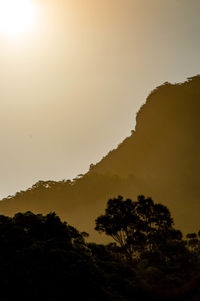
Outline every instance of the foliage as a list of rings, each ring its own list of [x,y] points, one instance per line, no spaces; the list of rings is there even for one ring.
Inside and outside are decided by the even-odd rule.
[[[104,215],[99,216],[96,220],[96,225],[95,229],[101,233],[103,232],[112,237],[120,246],[128,260],[139,257],[142,253],[152,251],[154,252],[160,250],[160,245],[164,246],[169,240],[181,240],[182,236],[181,232],[174,229],[173,226],[173,220],[167,207],[161,204],[155,204],[151,198],[146,198],[143,196],[139,196],[137,201],[135,202],[129,199],[124,200],[120,195],[118,198],[111,199],[108,201],[106,210]]]
[[[1,287],[1,297],[6,296],[8,299],[17,295],[25,297],[44,298],[52,297],[57,298],[63,297],[67,298],[69,295],[73,295],[75,300],[78,300],[80,295],[87,291],[87,300],[93,300],[97,295],[97,300],[108,299],[109,292],[104,291],[103,286],[99,286],[99,279],[102,277],[91,255],[91,251],[86,244],[83,235],[73,227],[64,222],[61,222],[60,218],[54,213],[50,213],[44,216],[40,214],[36,215],[30,212],[26,212],[25,214],[19,213],[12,218],[0,216],[0,265]],[[102,285],[103,279],[100,282]]]
[[[180,297],[183,300],[190,300],[188,296],[192,295],[192,291],[200,281],[199,269],[200,265],[200,254],[198,234],[191,234],[187,235],[187,240],[185,241],[181,232],[173,227],[173,220],[167,207],[161,204],[157,204],[150,198],[146,198],[140,195],[135,203],[129,199],[124,200],[120,195],[118,198],[110,199],[107,204],[105,214],[100,216],[96,220],[96,225],[95,229],[101,233],[105,233],[110,236],[115,240],[116,244],[111,244],[110,247],[115,255],[121,254],[121,258],[134,267],[136,278],[140,286],[157,300],[179,300]]]
[[[80,233],[77,229],[62,221],[54,212],[45,215],[28,212],[15,214],[13,218],[0,215],[0,268],[1,298],[7,300],[20,295],[20,299],[68,299],[79,300],[98,301],[103,300],[108,301],[157,300],[191,301],[199,299],[200,293],[199,289],[200,279],[199,270],[200,266],[199,245],[199,234],[188,234],[185,242],[181,233],[173,228],[173,222],[169,210],[163,205],[154,203],[152,199],[140,196],[136,202],[125,200],[121,197],[109,201],[106,210],[106,214],[102,217],[97,218],[98,231],[106,233],[114,238],[117,242],[105,245],[93,243],[88,243],[84,240],[89,236],[84,232]]]

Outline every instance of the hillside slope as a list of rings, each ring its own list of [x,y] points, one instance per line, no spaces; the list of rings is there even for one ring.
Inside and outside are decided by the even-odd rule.
[[[88,173],[83,176],[72,181],[55,182],[51,181],[46,182],[40,181],[26,191],[19,192],[15,196],[4,199],[0,204],[0,210],[2,214],[12,215],[16,212],[30,210],[34,212],[46,213],[50,211],[54,211],[63,218],[81,230],[91,232],[91,239],[97,239],[98,235],[93,232],[95,218],[104,210],[107,199],[120,194],[126,197],[136,198],[137,194],[144,194],[151,197],[157,202],[161,202],[169,207],[175,220],[177,227],[186,232],[200,230],[200,188],[199,181],[200,159],[200,136],[199,132],[200,124],[200,75],[189,79],[185,83],[175,84],[166,83],[152,91],[147,100],[138,113],[136,127],[131,136],[125,139],[116,149],[112,151],[96,165],[92,165]]]

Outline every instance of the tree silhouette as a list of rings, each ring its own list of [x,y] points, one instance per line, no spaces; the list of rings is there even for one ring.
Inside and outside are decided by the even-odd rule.
[[[43,300],[54,299],[69,299],[72,295],[74,300],[103,301],[130,301],[134,300],[165,301],[190,301],[199,300],[200,269],[199,234],[192,233],[187,235],[187,240],[183,241],[181,232],[176,230],[172,226],[173,222],[168,209],[160,204],[155,204],[151,199],[140,196],[136,202],[119,197],[108,202],[108,207],[105,216],[97,218],[99,231],[106,232],[114,238],[116,242],[105,245],[93,243],[88,243],[83,239],[89,235],[84,232],[80,232],[66,222],[62,222],[60,218],[53,212],[46,215],[31,213],[33,212],[18,213],[12,218],[0,215],[0,269],[1,295],[2,299],[9,300],[20,296],[20,300],[35,299]],[[138,260],[133,260],[134,256]]]
[[[138,197],[136,203],[129,199],[124,200],[122,196],[109,200],[104,215],[99,216],[96,220],[96,225],[95,230],[101,233],[103,232],[107,235],[111,236],[117,243],[120,247],[122,252],[128,260],[132,261],[132,259],[140,257],[142,253],[149,251],[154,252],[160,249],[160,245],[164,246],[168,240],[181,240],[182,236],[181,232],[174,229],[173,226],[173,220],[169,211],[168,208],[161,204],[155,204],[151,198],[146,198],[142,195]]]
[[[186,235],[186,239],[188,248],[192,251],[198,254],[200,253],[200,232],[199,230],[198,234],[194,233],[190,233]]]

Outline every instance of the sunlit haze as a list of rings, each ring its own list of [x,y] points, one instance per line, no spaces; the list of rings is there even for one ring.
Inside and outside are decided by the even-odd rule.
[[[0,145],[0,198],[29,187],[39,180],[59,180],[71,178],[87,171],[90,164],[98,161],[130,134],[135,125],[135,114],[153,89],[164,82],[179,82],[200,73],[200,40],[199,36],[200,20],[199,16],[200,6],[199,0],[87,0],[0,0]]]
[[[36,8],[31,0],[0,0],[0,30],[1,34],[12,36],[14,36],[22,34],[31,30],[33,26],[34,28],[34,23],[36,20]]]

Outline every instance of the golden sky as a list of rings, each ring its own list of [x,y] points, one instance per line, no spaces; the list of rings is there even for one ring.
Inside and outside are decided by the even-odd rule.
[[[199,36],[200,22],[199,16],[200,0],[70,0],[22,0],[30,2],[35,11],[34,19],[31,25],[22,32],[9,33],[0,28],[0,150],[0,198],[31,186],[38,180],[73,178],[78,174],[86,172],[90,164],[98,161],[125,138],[135,126],[135,114],[151,90],[165,81],[176,82],[183,81],[188,77],[200,73],[200,40]],[[23,10],[17,10],[21,16],[16,17],[16,23],[23,19]],[[0,4],[7,1],[0,0]]]

